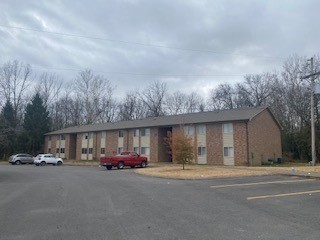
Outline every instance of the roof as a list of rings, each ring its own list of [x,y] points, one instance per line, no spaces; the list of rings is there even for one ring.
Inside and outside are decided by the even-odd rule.
[[[239,121],[250,121],[254,117],[260,113],[269,108],[265,107],[257,107],[253,108],[242,108],[226,110],[213,111],[193,113],[156,117],[149,118],[138,120],[124,121],[104,123],[100,124],[86,125],[71,127],[47,133],[45,134],[47,135],[66,134],[73,133],[94,132],[108,130],[112,130],[131,129],[135,128],[156,127],[164,127],[185,124],[195,124],[216,122]]]

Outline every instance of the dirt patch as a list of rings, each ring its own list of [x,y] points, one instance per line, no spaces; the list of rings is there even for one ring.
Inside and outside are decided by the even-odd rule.
[[[181,179],[196,179],[215,178],[232,177],[251,176],[255,176],[270,175],[274,173],[264,169],[259,168],[255,169],[240,167],[211,166],[191,165],[187,165],[185,170],[182,170],[182,166],[174,164],[166,165],[159,165],[153,164],[147,168],[141,169],[136,169],[135,171],[140,174],[159,177]]]
[[[151,176],[167,178],[182,179],[194,179],[217,178],[226,178],[237,177],[254,176],[258,176],[280,174],[306,174],[304,175],[313,174],[320,174],[320,166],[313,167],[305,166],[285,166],[278,167],[274,166],[262,167],[226,166],[218,166],[196,165],[186,165],[186,169],[182,171],[182,165],[174,164],[152,164],[146,168],[142,169],[136,169],[135,172],[146,175]]]

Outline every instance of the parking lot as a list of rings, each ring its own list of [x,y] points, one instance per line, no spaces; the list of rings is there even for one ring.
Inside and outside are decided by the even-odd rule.
[[[32,165],[10,166],[0,164],[0,239],[320,239],[320,217],[318,213],[320,193],[320,180],[283,176],[271,176],[202,180],[174,180],[142,176],[137,174],[131,169],[107,171],[103,168],[78,166],[54,166],[36,167]]]

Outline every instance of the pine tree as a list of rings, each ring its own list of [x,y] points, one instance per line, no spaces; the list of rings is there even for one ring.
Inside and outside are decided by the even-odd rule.
[[[36,93],[29,104],[27,105],[25,114],[23,128],[24,126],[24,137],[27,141],[26,142],[26,150],[34,154],[38,153],[43,150],[44,134],[50,130],[50,126],[49,113],[44,105],[43,101],[39,93]]]
[[[12,105],[10,101],[7,101],[0,114],[0,156],[4,156],[5,158],[12,154],[15,151],[17,135],[15,130],[16,126],[15,119],[15,113]]]

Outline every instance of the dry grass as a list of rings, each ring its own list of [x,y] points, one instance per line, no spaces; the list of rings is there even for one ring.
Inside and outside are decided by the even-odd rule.
[[[174,164],[152,164],[148,167],[143,169],[136,169],[135,171],[140,174],[151,176],[167,178],[182,179],[193,179],[216,178],[228,178],[232,177],[255,176],[270,175],[282,173],[291,173],[292,166],[280,167],[272,166],[264,167],[247,167],[241,166],[237,167],[231,166],[219,166],[197,165],[186,165],[186,169],[182,171],[182,165]],[[320,174],[320,166],[313,167],[305,166],[294,166],[294,171],[299,174],[318,173]]]

